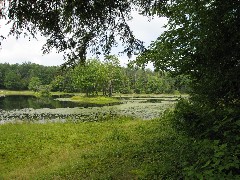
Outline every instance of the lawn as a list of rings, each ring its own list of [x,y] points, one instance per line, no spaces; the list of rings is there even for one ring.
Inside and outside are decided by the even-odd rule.
[[[181,170],[181,155],[187,147],[188,140],[184,135],[177,133],[166,118],[146,121],[123,117],[116,117],[103,122],[65,123],[30,124],[31,123],[19,124],[8,124],[0,125],[0,179],[161,179],[178,178]]]

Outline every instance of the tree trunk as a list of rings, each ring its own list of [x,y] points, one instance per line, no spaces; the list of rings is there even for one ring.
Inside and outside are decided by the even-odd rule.
[[[109,83],[108,92],[108,96],[111,97],[112,95],[113,88],[112,85],[112,81],[110,79]]]

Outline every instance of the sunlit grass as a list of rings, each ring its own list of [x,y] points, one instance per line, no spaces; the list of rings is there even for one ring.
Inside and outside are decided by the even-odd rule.
[[[38,93],[34,92],[35,91],[25,90],[18,90],[20,91],[12,90],[4,90],[6,89],[2,90],[0,88],[0,95],[26,95],[33,96],[37,96]],[[83,93],[68,93],[57,91],[59,92],[51,92],[51,95],[59,95],[59,96],[67,94],[74,95],[82,96],[85,94]]]
[[[119,100],[115,98],[102,96],[89,97],[85,96],[73,96],[71,99],[71,100],[84,103],[102,104],[107,104],[112,103],[119,102]]]
[[[32,91],[19,91],[5,90],[0,90],[0,95],[33,95],[36,93]]]
[[[152,179],[173,178],[177,175],[179,170],[177,166],[180,160],[180,155],[184,148],[187,141],[187,138],[175,132],[167,120],[152,120],[148,121],[136,120],[129,118],[116,118],[103,122],[71,123],[27,124],[6,124],[0,126],[0,179],[80,179],[130,179],[143,178]]]
[[[188,94],[134,94],[136,93],[131,94],[127,94],[115,93],[113,94],[113,98],[109,97],[104,97],[101,92],[99,92],[97,93],[101,96],[95,97],[87,97],[86,98],[85,93],[68,93],[57,91],[59,92],[51,92],[51,95],[59,95],[70,94],[74,96],[75,96],[76,100],[82,101],[80,100],[82,99],[86,101],[88,99],[92,99],[93,102],[95,98],[95,101],[102,100],[102,101],[106,100],[110,101],[110,98],[112,101],[114,97],[135,97],[133,98],[142,97],[171,97],[169,96],[178,97],[188,97]],[[35,95],[35,92],[27,90],[21,91],[22,90],[16,91],[10,90],[0,89],[0,95]],[[114,100],[116,100],[115,98]],[[98,99],[99,98],[101,99]]]
[[[127,94],[115,93],[114,92],[113,97],[119,97],[134,98],[157,98],[172,97],[177,97],[175,98],[182,97],[187,97],[190,95],[186,94],[142,94],[144,93],[140,94],[133,93],[131,94]]]

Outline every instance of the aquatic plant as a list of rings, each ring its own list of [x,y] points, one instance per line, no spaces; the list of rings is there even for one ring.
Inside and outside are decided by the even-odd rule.
[[[121,99],[122,104],[114,105],[110,106],[106,105],[101,105],[101,107],[89,107],[86,103],[86,106],[71,108],[52,108],[54,109],[47,108],[43,108],[37,109],[29,108],[9,110],[1,110],[0,119],[1,124],[8,122],[12,123],[16,121],[21,122],[48,123],[46,122],[63,122],[72,121],[76,122],[97,121],[103,121],[110,118],[108,117],[126,116],[135,117],[133,118],[149,119],[158,118],[167,108],[172,107],[175,103],[177,99],[171,98],[166,98],[159,101],[157,99],[153,102],[148,102],[149,98],[141,99],[141,98],[133,98],[129,99]]]

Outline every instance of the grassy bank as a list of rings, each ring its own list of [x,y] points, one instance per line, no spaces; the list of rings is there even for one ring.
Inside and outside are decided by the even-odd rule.
[[[35,95],[35,92],[31,91],[19,91],[5,90],[0,90],[0,95]]]
[[[188,94],[138,94],[132,93],[134,94],[127,94],[115,93],[114,92],[113,97],[125,97],[129,98],[134,97],[134,98],[143,97],[167,97],[171,96],[176,97],[188,97]],[[23,91],[6,90],[0,89],[0,95],[34,95],[35,93],[35,92],[27,90]],[[74,93],[56,92],[51,92],[52,95],[60,95],[69,94],[76,95],[76,97],[81,97],[85,96],[85,93]],[[101,92],[97,93],[101,96],[102,94]]]
[[[36,96],[37,94],[36,92],[27,90],[22,91],[8,90],[1,90],[0,88],[0,95],[24,95],[28,96],[26,95],[32,96]],[[74,93],[70,93],[58,92],[51,92],[51,95],[60,95],[58,96],[66,94],[70,94],[74,95]],[[78,95],[83,95],[82,93],[78,93]]]
[[[115,98],[102,96],[91,97],[81,96],[73,96],[71,99],[71,100],[83,103],[87,103],[100,104],[106,104],[119,102],[119,100]]]
[[[126,118],[117,118],[110,121],[100,122],[79,123],[75,124],[74,123],[36,124],[6,124],[0,126],[0,179],[80,179],[135,179],[140,178],[154,179],[175,178],[179,177],[180,172],[181,156],[188,142],[188,139],[174,130],[166,119],[145,121]]]
[[[32,96],[38,96],[39,93],[35,93],[37,92],[27,90],[23,91],[6,90],[0,90],[0,95],[9,95],[7,96],[12,95],[17,95]],[[52,92],[51,95],[63,95],[66,93],[60,92]]]

